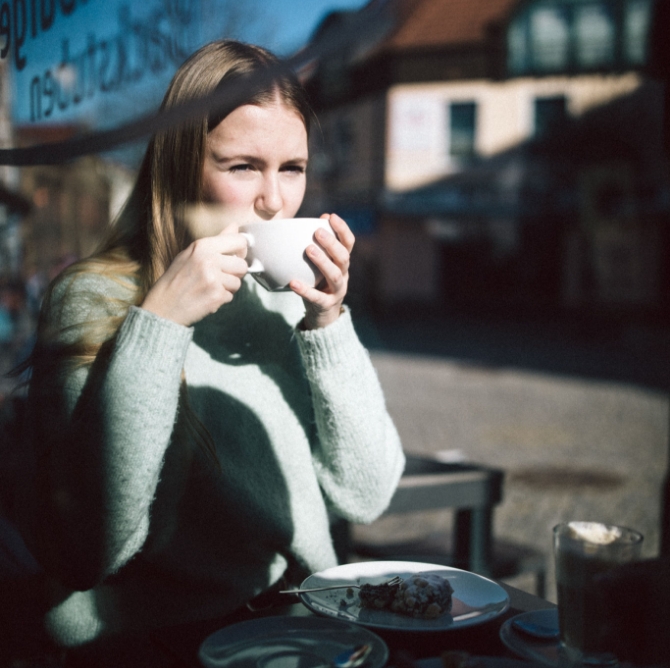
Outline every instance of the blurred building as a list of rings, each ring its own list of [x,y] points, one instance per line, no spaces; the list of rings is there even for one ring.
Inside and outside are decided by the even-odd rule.
[[[0,353],[15,340],[20,331],[20,323],[24,302],[24,287],[21,278],[22,242],[21,227],[22,221],[30,210],[30,203],[17,189],[19,173],[17,169],[2,165],[0,169]],[[11,103],[11,87],[9,83],[9,64],[5,58],[0,63],[0,149],[12,148],[14,140],[10,113]]]
[[[29,337],[47,284],[64,266],[93,252],[128,193],[134,177],[134,170],[98,156],[87,157],[54,166],[14,167],[0,164],[0,342],[21,345],[22,340]],[[0,63],[0,148],[7,149],[66,140],[75,136],[82,129],[73,125],[33,125],[19,128],[13,123],[11,97],[11,59],[2,59]]]
[[[20,230],[21,220],[30,210],[30,202],[20,194],[17,188],[19,179],[19,169],[0,164],[0,285],[6,285],[14,281],[20,274],[21,252],[22,247]],[[14,141],[11,119],[11,87],[9,81],[9,63],[4,58],[0,63],[0,148],[12,148]]]
[[[92,254],[102,239],[122,200],[129,191],[133,175],[132,171],[94,154],[61,164],[26,167],[21,169],[21,190],[32,202],[32,211],[23,223],[23,275],[28,277],[37,275],[48,281],[68,264]],[[80,131],[78,127],[67,125],[34,125],[18,127],[15,132],[19,145],[32,145],[66,140],[73,137]]]
[[[322,64],[309,84],[318,109],[321,132],[315,132],[312,165],[314,176],[305,207],[306,212],[341,211],[359,236],[359,275],[351,278],[365,302],[385,308],[404,301],[461,308],[531,311],[576,308],[614,313],[659,313],[668,309],[667,255],[670,202],[667,161],[662,154],[662,84],[646,76],[654,1],[645,0],[397,0],[394,18],[364,45]],[[347,26],[351,15],[337,12],[325,20],[314,38]]]

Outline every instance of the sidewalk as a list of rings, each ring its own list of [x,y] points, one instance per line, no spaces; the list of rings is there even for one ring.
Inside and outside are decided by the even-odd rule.
[[[495,535],[545,551],[547,556],[548,596],[554,599],[553,565],[550,558],[552,526],[567,519],[590,519],[632,526],[645,534],[644,557],[656,556],[659,542],[660,489],[667,468],[668,448],[670,365],[666,332],[634,328],[611,332],[571,332],[569,326],[518,325],[508,323],[434,320],[392,324],[361,322],[358,330],[369,348],[406,451],[422,455],[448,451],[448,455],[503,468],[507,471],[504,500],[495,513]],[[399,540],[448,528],[447,513],[425,513],[420,517],[388,518],[365,530],[382,541],[385,533]],[[524,589],[532,586],[532,580],[513,582]]]
[[[494,525],[496,536],[539,549],[547,555],[548,597],[554,599],[553,565],[550,556],[551,527],[565,519],[594,519],[638,528],[645,535],[644,556],[656,556],[659,542],[660,489],[667,468],[669,440],[670,336],[663,330],[635,327],[607,331],[543,323],[518,324],[490,321],[432,319],[374,322],[355,316],[357,330],[370,352],[407,453],[445,455],[504,468],[507,472],[503,503],[496,510]],[[396,541],[450,528],[450,513],[433,512],[381,520],[370,527],[357,529],[382,540],[391,535]],[[17,359],[0,354],[0,396],[16,383],[3,375]],[[533,579],[520,578],[510,583],[532,592]]]

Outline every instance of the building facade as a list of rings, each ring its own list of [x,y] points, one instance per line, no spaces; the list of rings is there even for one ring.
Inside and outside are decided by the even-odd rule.
[[[21,190],[32,203],[31,213],[23,221],[23,239],[22,272],[26,278],[38,275],[42,281],[49,281],[66,265],[93,253],[108,229],[123,200],[129,192],[134,174],[132,170],[92,154],[64,164],[26,167],[21,169]],[[65,140],[79,132],[76,127],[65,125],[20,127],[16,129],[17,140],[22,146]]]
[[[6,283],[14,280],[20,275],[20,268],[22,248],[20,228],[22,217],[26,215],[30,207],[28,201],[23,198],[18,191],[19,173],[17,168],[4,165],[0,165],[0,281]],[[9,63],[4,59],[0,61],[0,148],[11,149],[14,143],[13,130],[11,119],[11,88],[9,80]]]
[[[402,302],[418,302],[450,308],[500,305],[509,309],[558,308],[664,310],[669,299],[663,287],[668,224],[668,168],[662,152],[662,84],[646,76],[654,11],[654,0],[402,0],[395,4],[395,22],[364,55],[354,54],[318,72],[310,85],[318,106],[321,129],[314,141],[314,184],[308,194],[307,211],[340,210],[359,234],[361,262],[364,267],[356,281],[365,300],[383,308]],[[347,17],[333,17],[321,30],[337,28]]]

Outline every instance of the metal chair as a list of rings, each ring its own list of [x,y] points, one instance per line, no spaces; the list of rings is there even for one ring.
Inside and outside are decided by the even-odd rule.
[[[345,521],[333,524],[333,536],[341,561],[363,558],[372,559],[422,561],[452,566],[497,579],[510,577],[529,572],[534,573],[536,594],[545,597],[545,556],[532,548],[493,539],[493,510],[502,501],[504,476],[503,470],[470,463],[444,463],[436,459],[409,455],[407,459],[407,466],[394,496],[384,516],[436,509],[454,510],[453,535],[434,534],[418,541],[375,544],[352,540],[350,527]]]

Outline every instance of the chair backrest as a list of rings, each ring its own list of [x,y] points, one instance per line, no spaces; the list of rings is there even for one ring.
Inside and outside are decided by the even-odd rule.
[[[404,513],[439,508],[491,508],[501,502],[504,476],[503,470],[467,463],[444,463],[432,458],[408,455],[406,467],[395,494],[386,513]]]
[[[16,394],[5,398],[0,407],[0,475],[0,579],[7,579],[35,575],[42,570],[26,545],[15,521],[18,509],[19,488],[24,485],[29,455],[24,437],[24,422],[26,415],[26,397]]]

